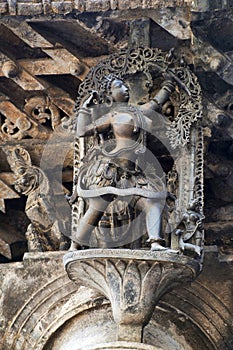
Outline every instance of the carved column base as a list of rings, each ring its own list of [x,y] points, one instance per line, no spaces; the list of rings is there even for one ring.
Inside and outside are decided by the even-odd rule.
[[[141,342],[143,327],[149,322],[155,307],[158,302],[163,295],[175,287],[187,284],[194,280],[200,271],[200,266],[199,262],[189,257],[176,254],[170,251],[154,252],[146,250],[110,249],[89,249],[89,250],[70,252],[64,256],[64,262],[69,278],[78,284],[82,284],[95,289],[108,298],[111,303],[114,320],[118,326],[118,333],[115,340],[122,341]]]

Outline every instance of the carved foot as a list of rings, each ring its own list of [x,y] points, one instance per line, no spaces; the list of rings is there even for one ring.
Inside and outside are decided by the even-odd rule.
[[[70,247],[68,251],[72,251],[83,250],[90,248],[88,246],[80,245],[79,243],[72,241]]]
[[[153,242],[152,244],[151,242],[151,251],[161,251],[169,249],[165,247],[164,247],[157,242]]]
[[[149,242],[151,245],[151,251],[161,251],[169,249],[165,247],[164,248],[165,240],[161,238],[153,239],[154,238],[150,239],[150,238],[146,241]]]
[[[69,251],[74,251],[83,249],[82,248],[80,244],[79,246],[79,243],[72,241],[70,246]]]
[[[179,241],[179,247],[182,252],[189,251],[195,253],[196,256],[200,257],[202,253],[203,247],[191,243],[187,243],[183,240],[182,236],[180,236]],[[177,230],[177,234],[183,233],[183,231],[181,230]]]

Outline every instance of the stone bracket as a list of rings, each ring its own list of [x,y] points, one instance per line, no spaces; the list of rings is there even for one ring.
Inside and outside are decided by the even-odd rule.
[[[189,283],[194,280],[200,271],[200,264],[195,260],[186,256],[179,255],[168,251],[164,252],[155,252],[144,250],[114,249],[89,249],[89,250],[70,252],[64,256],[64,263],[69,278],[78,284],[83,284],[96,290],[109,299],[111,303],[114,320],[118,327],[117,341],[130,341],[141,342],[144,327],[149,321],[156,305],[163,295],[175,287]]]

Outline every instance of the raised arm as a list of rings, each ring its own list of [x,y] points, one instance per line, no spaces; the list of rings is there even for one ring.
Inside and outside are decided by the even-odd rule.
[[[150,111],[152,110],[157,112],[161,112],[163,104],[166,102],[171,94],[175,89],[175,85],[171,79],[167,79],[169,80],[166,80],[162,83],[161,88],[158,92],[153,98],[152,100],[145,104],[140,106],[140,108],[144,111]]]
[[[76,133],[78,137],[91,136],[93,136],[96,132],[98,133],[102,133],[107,130],[110,126],[110,115],[108,114],[103,115],[97,118],[96,119],[95,112],[95,106],[92,101],[96,98],[96,94],[94,91],[89,98],[86,100],[80,108],[78,113],[77,120],[77,129]],[[96,106],[96,110],[98,109]]]

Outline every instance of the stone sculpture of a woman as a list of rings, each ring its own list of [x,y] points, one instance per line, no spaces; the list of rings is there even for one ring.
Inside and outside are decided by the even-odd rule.
[[[135,208],[145,212],[146,224],[151,250],[164,250],[164,240],[161,234],[161,215],[167,195],[164,179],[157,175],[155,167],[149,175],[145,173],[143,163],[147,149],[146,136],[151,130],[155,121],[162,117],[159,112],[175,88],[174,83],[170,80],[165,80],[161,88],[154,98],[147,103],[139,106],[129,105],[129,89],[123,81],[115,76],[110,75],[105,77],[101,83],[101,91],[93,91],[82,104],[79,110],[77,118],[77,137],[95,136],[96,146],[89,151],[84,158],[76,181],[75,189],[70,201],[75,202],[78,197],[84,199],[88,208],[78,222],[77,230],[73,232],[71,250],[79,249],[83,246],[88,246],[92,231],[97,225],[110,202],[117,198],[126,198],[133,195]]]

